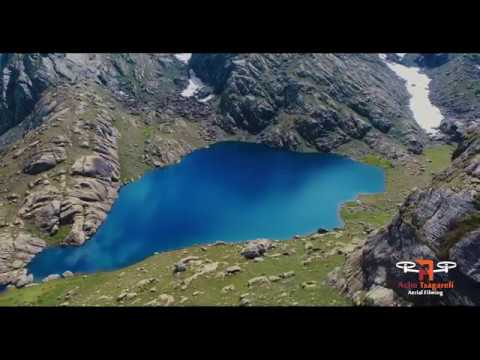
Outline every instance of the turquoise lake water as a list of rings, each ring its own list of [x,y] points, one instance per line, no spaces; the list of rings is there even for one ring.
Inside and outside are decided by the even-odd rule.
[[[259,238],[288,239],[295,235],[314,232],[319,228],[331,229],[343,225],[339,215],[339,208],[343,202],[354,199],[359,193],[384,192],[384,172],[379,168],[362,164],[340,156],[329,154],[304,154],[269,148],[263,145],[232,142],[226,142],[193,152],[178,164],[149,172],[138,181],[123,187],[107,219],[93,238],[80,247],[62,247],[48,248],[33,259],[28,268],[37,280],[53,273],[61,273],[67,270],[75,272],[91,272],[118,269],[140,261],[156,252],[178,249],[197,244],[207,244],[217,241],[234,242]]]

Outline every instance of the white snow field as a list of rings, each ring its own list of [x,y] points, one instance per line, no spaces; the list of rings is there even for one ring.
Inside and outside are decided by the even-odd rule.
[[[406,81],[407,90],[411,96],[410,101],[410,107],[417,122],[428,133],[433,134],[437,132],[437,129],[443,119],[443,116],[438,108],[431,103],[429,96],[429,84],[431,80],[426,74],[422,73],[420,69],[416,67],[409,67],[400,64],[387,61],[384,54],[380,54],[380,58],[386,62],[387,66],[395,72],[398,76]]]

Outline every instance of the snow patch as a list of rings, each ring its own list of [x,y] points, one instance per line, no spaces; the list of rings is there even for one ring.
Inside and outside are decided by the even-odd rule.
[[[444,118],[439,109],[431,103],[429,96],[429,84],[431,80],[427,75],[421,72],[420,68],[414,67],[408,67],[404,65],[387,61],[386,61],[384,57],[380,56],[386,62],[387,66],[395,72],[398,76],[406,81],[407,90],[411,96],[410,101],[410,107],[415,119],[419,125],[429,133],[433,134],[437,132],[441,122]]]
[[[79,64],[85,63],[88,59],[88,54],[80,53],[66,53],[65,56],[68,59],[76,63],[81,63]]]
[[[185,63],[185,64],[189,64],[188,63],[192,55],[192,53],[178,53],[174,55],[177,59]]]
[[[215,95],[211,94],[206,97],[202,99],[197,100],[203,103],[205,103],[214,98],[214,96]]]
[[[401,58],[399,59],[403,59],[403,57],[407,54],[405,53],[395,53]]]
[[[185,97],[190,97],[194,95],[197,91],[204,87],[205,87],[205,85],[195,74],[193,70],[190,70],[189,73],[190,77],[189,78],[189,82],[187,88],[186,88],[182,91],[181,95]]]

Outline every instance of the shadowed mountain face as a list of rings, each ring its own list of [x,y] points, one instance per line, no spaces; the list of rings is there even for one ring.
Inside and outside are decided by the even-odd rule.
[[[457,140],[463,138],[465,134],[471,133],[479,125],[480,111],[480,54],[459,54],[449,56],[449,61],[427,71],[432,78],[432,101],[444,111],[445,119],[441,126],[442,131],[450,135],[452,138]],[[472,126],[472,130],[468,129]]]

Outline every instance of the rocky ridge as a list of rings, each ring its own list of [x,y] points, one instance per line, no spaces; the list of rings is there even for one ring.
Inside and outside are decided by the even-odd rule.
[[[370,236],[364,247],[351,255],[342,273],[331,275],[337,280],[332,283],[343,284],[342,289],[359,302],[387,305],[404,304],[408,302],[420,305],[442,304],[453,305],[480,305],[480,270],[478,261],[480,238],[480,210],[479,201],[480,179],[480,133],[478,128],[469,134],[454,153],[452,166],[435,177],[431,185],[422,189],[415,189],[407,198],[390,224]],[[416,275],[409,277],[395,267],[397,261],[425,258],[437,261],[449,260],[457,263],[457,268],[448,274],[435,274],[438,281],[454,280],[456,288],[445,290],[444,296],[409,296],[407,290],[399,288],[398,284],[402,281],[416,281]],[[389,297],[381,296],[376,296],[387,293]]]

